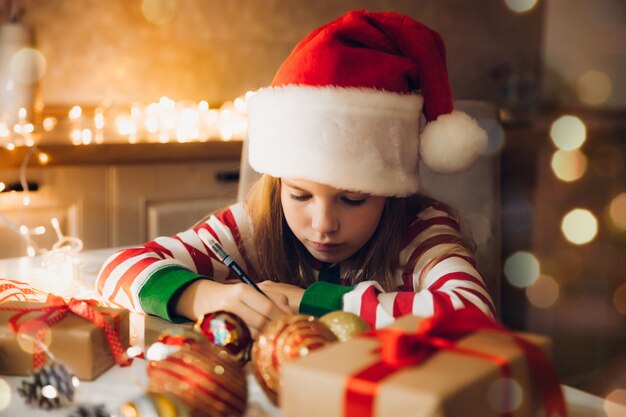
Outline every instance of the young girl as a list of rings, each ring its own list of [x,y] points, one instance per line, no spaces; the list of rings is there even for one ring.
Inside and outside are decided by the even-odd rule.
[[[97,281],[97,289],[108,299],[122,306],[177,321],[220,309],[236,312],[256,334],[267,322],[286,314],[299,312],[319,315],[338,309],[360,314],[371,326],[380,327],[405,314],[426,316],[464,307],[475,308],[494,316],[493,304],[455,220],[445,206],[419,193],[419,157],[436,172],[455,173],[471,167],[486,144],[486,135],[469,115],[453,110],[442,40],[436,32],[402,14],[353,11],[318,29],[301,41],[278,71],[271,87],[256,92],[249,101],[249,159],[252,167],[263,175],[245,202],[228,207],[197,226],[171,237],[161,237],[140,247],[120,251],[105,262]],[[220,263],[198,236],[199,229],[207,229],[258,284],[270,299],[237,280],[230,270]],[[427,126],[419,133],[419,118],[423,112]]]

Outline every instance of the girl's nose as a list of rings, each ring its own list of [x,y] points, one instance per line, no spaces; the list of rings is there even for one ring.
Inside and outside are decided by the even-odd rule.
[[[313,206],[313,212],[311,218],[312,228],[321,234],[327,234],[338,231],[339,226],[338,218],[332,205],[324,202],[319,202]]]

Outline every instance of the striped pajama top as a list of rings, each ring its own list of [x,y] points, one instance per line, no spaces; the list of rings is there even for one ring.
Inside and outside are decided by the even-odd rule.
[[[442,206],[434,204],[419,212],[403,237],[396,276],[397,291],[385,293],[376,281],[361,282],[354,286],[342,285],[341,266],[330,273],[318,265],[312,265],[317,282],[306,289],[305,294],[317,287],[316,292],[324,291],[322,297],[339,297],[338,304],[344,310],[361,316],[373,327],[383,327],[402,315],[428,316],[465,307],[476,308],[490,316],[495,317],[494,306],[483,279],[477,270],[471,252],[464,246],[458,223]],[[103,265],[96,282],[97,290],[108,300],[129,309],[156,315],[175,321],[182,319],[175,316],[169,303],[182,288],[195,280],[211,278],[219,282],[238,281],[231,271],[219,261],[200,239],[197,231],[206,229],[215,236],[224,248],[251,277],[256,276],[257,263],[252,235],[251,219],[243,203],[237,203],[223,210],[203,223],[171,237],[160,237],[141,246],[120,251],[112,255]],[[315,309],[318,314],[323,311],[323,305]],[[334,281],[326,275],[338,275]]]

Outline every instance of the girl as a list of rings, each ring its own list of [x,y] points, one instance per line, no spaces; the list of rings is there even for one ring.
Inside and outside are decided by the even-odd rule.
[[[332,310],[345,310],[362,316],[372,327],[380,327],[405,314],[425,316],[463,307],[476,308],[493,317],[493,304],[455,220],[445,206],[419,193],[419,157],[436,172],[455,173],[471,167],[486,144],[486,135],[469,115],[453,110],[442,40],[436,32],[402,14],[353,11],[318,29],[301,41],[280,68],[271,86],[255,93],[249,101],[249,159],[252,167],[263,175],[244,203],[234,204],[189,230],[114,254],[102,267],[96,286],[105,298],[122,306],[177,321],[223,308],[239,315],[256,334],[268,321],[293,312],[321,315]],[[199,229],[207,229],[257,283],[270,299],[239,281],[208,249],[198,236]],[[419,119],[422,112],[427,123],[420,135]]]

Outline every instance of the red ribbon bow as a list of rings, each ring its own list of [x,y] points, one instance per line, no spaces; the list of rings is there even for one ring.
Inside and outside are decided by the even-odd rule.
[[[476,331],[492,331],[505,334],[513,339],[524,352],[531,374],[541,396],[546,417],[557,415],[561,417],[567,417],[566,406],[557,375],[550,361],[541,349],[510,331],[483,314],[470,309],[463,309],[422,320],[415,333],[410,333],[394,328],[387,328],[362,334],[363,336],[377,338],[381,341],[380,354],[381,360],[350,377],[346,384],[344,417],[358,416],[368,417],[373,416],[373,404],[380,381],[401,369],[421,363],[439,350],[445,350],[488,360],[497,364],[503,377],[510,378],[510,370],[507,358],[457,346],[456,341]],[[505,384],[505,402],[510,398]],[[510,415],[510,411],[503,414]]]
[[[104,333],[115,361],[119,366],[129,366],[133,359],[128,357],[119,337],[120,331],[120,322],[118,313],[99,311],[93,308],[99,304],[94,300],[87,300],[71,299],[67,302],[59,296],[49,294],[45,306],[37,307],[12,307],[0,306],[0,310],[19,312],[12,316],[9,321],[10,328],[14,333],[27,332],[34,335],[33,368],[38,369],[44,365],[45,359],[43,348],[47,329],[60,321],[70,312],[86,319],[98,326]],[[30,315],[35,317],[20,322],[20,319]],[[113,317],[113,324],[106,320],[105,316]]]

